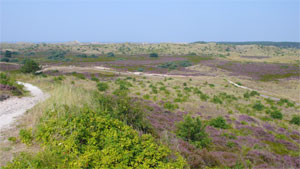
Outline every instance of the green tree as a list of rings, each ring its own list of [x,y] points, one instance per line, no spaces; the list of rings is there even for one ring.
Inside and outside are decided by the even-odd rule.
[[[35,73],[37,71],[41,69],[41,68],[38,63],[30,59],[26,59],[25,61],[24,59],[24,64],[21,68],[21,72],[26,73]]]
[[[108,55],[106,56],[110,57],[114,57],[116,55],[112,52],[110,52],[106,54]]]
[[[157,53],[150,53],[150,55],[148,56],[155,58],[159,57]]]
[[[205,131],[205,127],[202,123],[199,117],[195,118],[190,117],[192,116],[186,115],[188,116],[185,116],[183,121],[178,123],[177,126],[177,128],[176,135],[181,138],[185,140],[190,142],[199,148],[208,147],[211,141],[208,136],[208,135]]]
[[[6,49],[5,56],[5,57],[10,58],[12,57],[12,52],[7,50]]]

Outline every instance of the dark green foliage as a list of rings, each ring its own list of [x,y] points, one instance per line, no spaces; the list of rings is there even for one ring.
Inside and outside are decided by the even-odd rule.
[[[139,72],[143,72],[144,70],[144,68],[138,68],[137,71]]]
[[[274,119],[282,119],[283,118],[283,114],[278,110],[274,110],[270,112],[270,116]]]
[[[169,110],[174,110],[179,108],[177,104],[172,104],[174,103],[168,101],[166,102],[165,102],[163,106],[165,106],[163,107]]]
[[[217,44],[221,44],[236,45],[253,45],[270,46],[274,46],[282,48],[295,48],[300,49],[300,43],[298,42],[279,42],[263,41],[254,41],[252,42],[217,42]]]
[[[98,56],[94,54],[90,55],[83,54],[79,54],[77,55],[76,56],[76,57],[83,58],[98,58]]]
[[[216,86],[213,84],[207,84],[212,88]]]
[[[12,52],[7,50],[6,49],[4,56],[7,58],[11,58],[12,56]]]
[[[107,83],[103,82],[99,82],[98,84],[97,82],[97,87],[99,91],[106,91],[109,87]]]
[[[75,72],[72,72],[72,75],[77,78],[80,79],[84,80],[85,79],[86,79],[84,75],[84,74],[79,73]]]
[[[218,95],[219,99],[220,97],[221,99],[226,101],[230,103],[235,100],[236,102],[237,99],[234,95],[228,94],[224,92],[223,92]]]
[[[5,57],[4,57],[0,59],[1,62],[9,62],[10,61],[9,58]]]
[[[259,96],[260,94],[256,91],[251,91],[249,94],[248,90],[245,94],[244,92],[244,98],[249,98],[255,96]]]
[[[99,82],[99,79],[97,77],[93,76],[91,78],[92,81]]]
[[[210,120],[209,125],[215,127],[215,128],[228,129],[230,127],[226,122],[226,120],[222,117],[220,116],[214,119]]]
[[[21,68],[21,72],[26,73],[34,73],[39,70],[41,69],[41,68],[38,63],[33,60],[29,59],[25,59],[24,62],[24,64]]]
[[[223,102],[221,98],[215,95],[211,100],[211,102],[215,103],[216,104],[223,104]]]
[[[48,56],[48,59],[51,60],[60,61],[65,60],[65,59],[66,52],[64,51],[60,51],[53,50],[49,51],[50,56]]]
[[[266,107],[259,101],[255,103],[252,107],[253,109],[259,111],[261,111]]]
[[[77,55],[76,56],[76,57],[83,58],[87,58],[87,55],[85,54],[79,54]]]
[[[286,105],[286,107],[294,107],[295,105],[295,104],[287,99],[283,98],[282,98],[276,103],[281,106]]]
[[[193,65],[188,61],[179,61],[175,62],[169,62],[158,65],[159,68],[166,68],[172,70],[182,67],[187,67]]]
[[[294,124],[300,126],[300,115],[296,115],[295,117],[294,115],[290,121],[291,124]]]
[[[199,148],[203,148],[208,147],[211,141],[208,136],[208,135],[205,131],[205,127],[202,123],[199,117],[195,118],[190,117],[192,116],[186,115],[188,116],[185,116],[183,121],[179,122],[176,126],[177,126],[176,135],[181,138],[189,142]]]
[[[54,81],[59,83],[65,79],[66,78],[62,75],[58,76],[55,76],[53,79]]]
[[[155,58],[159,57],[157,53],[150,53],[149,56]]]
[[[109,52],[108,54],[107,52],[107,57],[115,57],[115,54],[113,52]]]

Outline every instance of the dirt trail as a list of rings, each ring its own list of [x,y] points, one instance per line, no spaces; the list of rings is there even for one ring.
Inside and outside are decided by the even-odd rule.
[[[38,103],[44,100],[49,97],[49,95],[42,92],[39,88],[28,83],[18,82],[19,84],[23,84],[25,88],[25,90],[29,91],[32,95],[29,97],[21,97],[23,98],[13,97],[11,98],[0,102],[0,131],[7,128],[11,127],[11,126],[15,120],[15,118],[21,115]]]

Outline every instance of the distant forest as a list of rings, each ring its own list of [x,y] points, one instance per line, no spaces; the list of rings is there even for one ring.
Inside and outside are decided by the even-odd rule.
[[[255,45],[270,46],[274,46],[282,48],[295,48],[300,49],[300,42],[278,42],[262,41],[250,41],[248,42],[215,42],[218,44],[236,45]],[[200,41],[198,41],[196,42],[193,43],[207,43],[209,42]]]

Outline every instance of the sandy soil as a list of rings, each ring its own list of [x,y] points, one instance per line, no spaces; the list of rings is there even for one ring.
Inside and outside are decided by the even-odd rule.
[[[11,98],[0,102],[0,108],[1,106],[0,113],[0,131],[7,129],[12,125],[16,118],[24,113],[29,109],[39,102],[40,102],[46,99],[49,95],[42,92],[39,88],[28,83],[17,82],[24,85],[25,89],[25,90],[30,91],[31,95],[30,97],[21,97],[23,98],[13,97]]]

